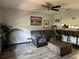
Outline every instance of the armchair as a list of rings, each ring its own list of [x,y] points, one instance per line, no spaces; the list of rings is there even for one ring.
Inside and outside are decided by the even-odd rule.
[[[42,31],[33,31],[31,32],[32,40],[33,44],[37,47],[41,47],[42,46],[47,45],[47,40],[45,36],[45,33]]]

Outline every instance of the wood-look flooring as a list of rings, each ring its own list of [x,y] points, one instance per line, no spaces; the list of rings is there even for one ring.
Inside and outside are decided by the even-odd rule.
[[[44,47],[37,48],[31,43],[27,43],[25,44],[21,44],[14,46],[16,47],[12,46],[11,50],[6,50],[0,57],[0,59],[49,59],[48,56],[49,56],[49,52],[50,52],[47,46],[42,46]],[[79,51],[75,49],[73,49],[72,53],[68,55],[58,58],[54,58],[54,57],[51,59],[79,59]]]

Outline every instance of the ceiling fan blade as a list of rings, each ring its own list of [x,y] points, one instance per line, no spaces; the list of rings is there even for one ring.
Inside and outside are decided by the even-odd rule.
[[[59,9],[53,9],[53,8],[50,10],[59,11]]]
[[[56,6],[51,7],[53,8],[60,8],[62,6],[58,5]]]
[[[47,8],[47,6],[43,5],[42,6]]]

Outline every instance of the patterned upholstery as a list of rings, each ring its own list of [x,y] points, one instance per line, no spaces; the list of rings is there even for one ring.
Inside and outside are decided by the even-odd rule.
[[[33,44],[38,47],[42,46],[47,45],[47,38],[46,40],[45,33],[42,31],[33,31],[31,34]]]

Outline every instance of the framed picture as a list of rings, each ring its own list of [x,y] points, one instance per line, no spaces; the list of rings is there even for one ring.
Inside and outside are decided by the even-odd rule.
[[[34,16],[30,16],[30,25],[33,26],[41,26],[42,24],[42,17]]]
[[[43,24],[44,28],[49,27],[49,20],[45,20],[43,21],[44,25]]]

